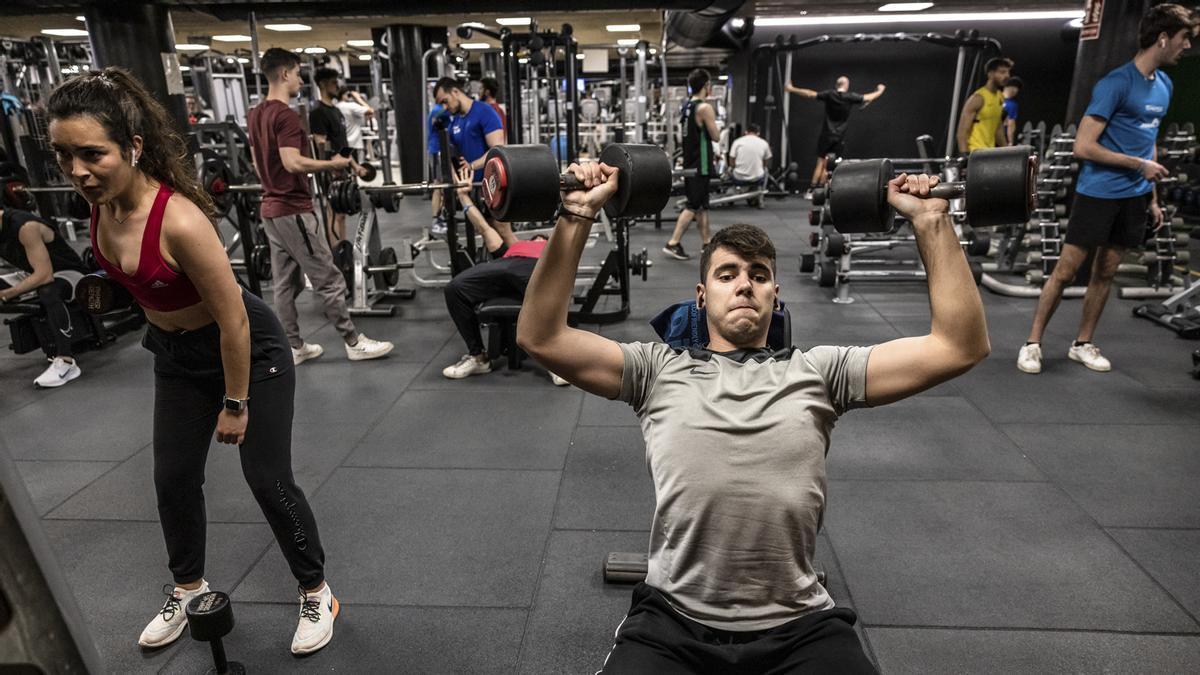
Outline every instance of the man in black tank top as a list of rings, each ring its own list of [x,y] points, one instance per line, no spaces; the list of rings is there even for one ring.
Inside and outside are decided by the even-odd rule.
[[[47,320],[54,337],[55,353],[46,355],[51,358],[51,365],[35,381],[35,385],[48,388],[60,386],[78,377],[81,372],[73,357],[72,341],[78,327],[73,325],[70,312],[65,303],[73,298],[75,284],[88,270],[79,256],[63,238],[57,228],[45,223],[35,214],[17,209],[2,209],[0,213],[0,259],[28,275],[11,286],[0,279],[0,302],[7,302],[35,290],[38,302],[45,309]]]
[[[695,69],[689,75],[688,84],[691,97],[683,107],[681,118],[682,134],[683,169],[695,170],[696,175],[684,177],[686,204],[677,221],[673,234],[662,250],[668,255],[680,260],[690,259],[681,246],[681,240],[694,218],[698,223],[702,244],[706,246],[711,236],[708,215],[710,179],[715,173],[714,141],[719,137],[714,107],[705,101],[711,94],[711,78],[708,72],[702,69]]]
[[[827,175],[827,163],[830,157],[843,156],[845,136],[851,112],[856,106],[866,106],[881,96],[887,87],[879,83],[874,91],[866,94],[860,94],[850,91],[850,82],[848,77],[843,75],[837,78],[835,89],[819,91],[797,87],[790,82],[785,85],[785,90],[805,98],[819,100],[825,104],[825,116],[817,143],[817,157],[809,189],[804,198],[811,199],[812,188],[824,186]]]

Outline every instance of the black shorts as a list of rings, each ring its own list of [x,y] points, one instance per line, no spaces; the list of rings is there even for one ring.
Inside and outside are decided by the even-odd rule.
[[[1150,193],[1132,197],[1112,199],[1102,199],[1076,193],[1073,202],[1064,242],[1089,250],[1099,246],[1116,246],[1126,248],[1140,247],[1145,241],[1147,214],[1150,201]]]
[[[850,674],[877,674],[852,626],[858,621],[855,613],[845,607],[815,612],[768,630],[737,632],[713,629],[682,616],[672,608],[661,592],[645,583],[639,583],[634,590],[630,611],[617,630],[614,645],[600,672],[606,675],[655,675],[680,672],[746,675],[763,673]]]
[[[844,156],[844,137],[832,135],[822,132],[818,139],[817,152],[817,157],[825,157],[829,155]]]
[[[684,178],[684,184],[686,200],[686,208],[695,211],[709,208],[710,181],[710,177],[706,176],[689,176]]]

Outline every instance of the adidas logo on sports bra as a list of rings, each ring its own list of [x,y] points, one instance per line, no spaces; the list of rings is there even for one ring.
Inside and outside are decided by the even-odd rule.
[[[169,285],[160,280],[156,280],[151,284],[151,288],[156,289],[165,288]]]

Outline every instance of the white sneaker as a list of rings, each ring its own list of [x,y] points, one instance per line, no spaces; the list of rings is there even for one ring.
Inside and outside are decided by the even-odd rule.
[[[314,359],[322,355],[324,351],[322,345],[311,343],[304,343],[300,349],[292,348],[291,352],[293,356],[294,365],[299,365],[307,360]]]
[[[559,386],[566,386],[570,384],[567,380],[559,376],[555,372],[550,372],[549,374],[554,385]]]
[[[477,356],[468,355],[463,356],[457,363],[443,369],[443,375],[450,379],[463,379],[469,376],[474,375],[485,374],[491,372],[491,365],[486,354],[481,354]]]
[[[354,346],[346,345],[346,351],[348,359],[352,361],[367,360],[384,357],[394,349],[394,344],[386,341],[377,341],[369,338],[359,333],[357,342]]]
[[[1039,343],[1023,345],[1019,352],[1017,363],[1019,370],[1028,373],[1036,374],[1041,372],[1041,363],[1042,355]]]
[[[162,608],[144,629],[139,638],[138,643],[143,648],[157,648],[165,646],[179,638],[187,624],[185,609],[188,602],[195,597],[210,590],[207,581],[202,581],[200,587],[194,590],[187,590],[167,584],[163,587],[163,591],[168,597]]]
[[[50,366],[38,377],[34,381],[35,386],[42,388],[52,388],[61,386],[81,375],[81,370],[74,361],[69,362],[61,357],[54,357],[50,362]]]
[[[334,622],[340,610],[340,605],[332,593],[327,582],[319,592],[307,594],[302,587],[298,589],[301,597],[301,606],[298,623],[291,646],[291,652],[298,655],[309,654],[326,646],[332,638]]]
[[[1091,370],[1099,372],[1107,372],[1111,370],[1111,364],[1109,360],[1100,354],[1099,349],[1093,344],[1089,342],[1077,346],[1073,344],[1067,353],[1070,359],[1081,363]]]

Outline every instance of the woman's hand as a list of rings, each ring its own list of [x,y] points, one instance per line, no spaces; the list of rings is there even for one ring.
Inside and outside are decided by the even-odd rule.
[[[216,432],[216,440],[220,443],[235,445],[241,445],[245,439],[245,434],[248,422],[249,410],[243,410],[239,414],[227,409],[222,409],[218,418]]]

